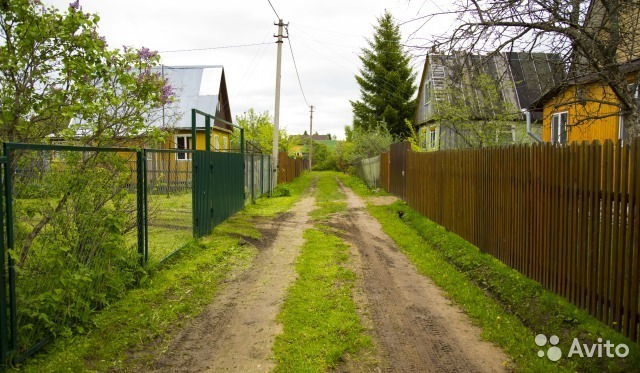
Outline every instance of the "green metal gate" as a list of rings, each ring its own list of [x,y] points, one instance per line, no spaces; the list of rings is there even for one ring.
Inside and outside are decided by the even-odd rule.
[[[201,237],[210,233],[213,228],[244,207],[244,155],[235,153],[196,151],[193,158],[193,176],[194,180],[193,207],[194,237]]]

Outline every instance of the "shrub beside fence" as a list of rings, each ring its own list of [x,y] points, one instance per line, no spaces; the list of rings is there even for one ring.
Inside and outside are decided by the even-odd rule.
[[[212,228],[243,207],[246,194],[253,200],[270,189],[270,156],[257,154],[219,153],[205,151],[77,147],[69,146],[4,143],[4,157],[0,157],[2,169],[0,212],[3,224],[0,232],[2,264],[0,270],[0,365],[8,359],[18,362],[42,347],[51,336],[69,334],[83,327],[93,314],[137,284],[147,264],[159,263],[195,237],[208,234]]]
[[[442,225],[513,268],[542,284],[545,288],[562,296],[629,338],[638,341],[640,321],[639,309],[640,243],[640,139],[636,139],[631,146],[607,141],[602,146],[599,142],[556,146],[549,143],[492,148],[417,153],[406,150],[404,154],[390,152],[390,191],[402,198],[403,189],[396,186],[404,181],[407,203],[426,217]],[[406,173],[404,178],[394,167],[401,167],[403,161],[394,157],[406,157]]]

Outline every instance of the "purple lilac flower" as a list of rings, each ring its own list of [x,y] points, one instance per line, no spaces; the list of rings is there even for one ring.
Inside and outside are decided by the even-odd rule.
[[[73,8],[75,10],[79,10],[80,8],[79,0],[76,0],[76,1],[69,4],[69,7]]]
[[[161,99],[163,103],[163,104],[167,104],[171,102],[172,100],[171,98],[174,94],[174,89],[166,80],[161,90]]]
[[[108,46],[106,39],[106,37],[102,36],[100,36],[97,38],[103,42],[105,47]]]
[[[142,59],[143,59],[147,60],[156,56],[157,55],[157,51],[151,51],[149,48],[143,47],[138,51],[138,56]]]

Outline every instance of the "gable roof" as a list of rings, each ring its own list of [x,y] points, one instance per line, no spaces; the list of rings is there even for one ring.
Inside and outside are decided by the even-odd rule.
[[[567,88],[572,86],[592,83],[601,80],[601,77],[599,73],[588,73],[563,82],[551,88],[536,100],[532,101],[527,109],[533,111],[539,111],[543,109],[544,104]],[[640,57],[627,63],[621,64],[620,67],[621,72],[625,74],[640,71]]]
[[[487,74],[502,86],[502,99],[521,110],[529,107],[531,103],[562,81],[564,72],[559,56],[550,53],[534,52],[509,52],[484,55],[458,52],[451,54],[443,54],[433,53],[426,56],[418,98],[419,102],[423,103],[425,84],[430,78],[428,71],[441,70],[442,80],[438,85],[434,85],[434,90],[443,89],[445,85],[464,75],[471,77],[477,76],[481,73]],[[415,123],[424,123],[420,116],[425,114],[421,104],[416,106]],[[432,115],[431,111],[427,116]]]
[[[167,106],[167,109],[175,111],[166,115],[176,114],[181,116],[173,127],[183,129],[192,128],[191,109],[195,108],[203,112],[211,114],[230,122],[232,121],[228,98],[223,66],[219,65],[169,66],[162,65],[153,68],[153,72],[160,74],[166,78],[174,90],[174,103]],[[205,127],[204,118],[200,115],[196,117],[196,127]],[[227,125],[215,120],[213,125],[226,129],[230,129]],[[151,125],[162,126],[162,118]]]

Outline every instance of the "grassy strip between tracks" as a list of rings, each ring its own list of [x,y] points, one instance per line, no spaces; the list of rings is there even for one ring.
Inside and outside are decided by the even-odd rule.
[[[274,358],[276,362],[275,372],[324,371],[337,366],[344,360],[346,354],[352,356],[373,348],[371,338],[367,335],[356,311],[356,305],[352,297],[352,290],[356,279],[354,272],[344,267],[349,257],[347,244],[320,223],[315,228],[305,230],[304,235],[305,243],[296,262],[297,280],[289,289],[286,300],[277,319],[283,324],[283,333],[277,336],[274,345]],[[334,173],[321,172],[316,187],[316,199],[318,208],[310,213],[317,223],[324,221],[331,214],[346,210],[346,203],[342,201],[345,197],[338,189]]]
[[[28,372],[34,371],[137,370],[149,365],[171,342],[171,335],[179,330],[191,318],[199,314],[215,295],[221,282],[232,268],[248,265],[255,254],[253,246],[241,244],[238,235],[259,238],[260,234],[251,223],[256,218],[274,216],[289,209],[312,183],[314,176],[306,174],[281,188],[289,189],[289,195],[277,198],[261,198],[216,228],[210,236],[197,240],[193,240],[177,253],[162,264],[153,268],[138,288],[131,290],[122,298],[95,315],[92,326],[84,333],[65,338],[57,338],[41,352],[26,360],[24,364],[16,368]]]
[[[501,347],[512,359],[518,371],[544,372],[549,371],[636,371],[640,363],[640,346],[625,338],[557,295],[543,289],[541,285],[505,265],[461,238],[429,220],[402,202],[385,206],[368,205],[368,211],[380,221],[385,232],[393,239],[421,273],[429,277],[483,329],[482,337]],[[589,349],[595,347],[597,356],[598,338],[602,338],[602,345],[609,339],[614,345],[625,344],[629,347],[629,355],[624,358],[608,358],[602,346],[602,357],[582,357],[576,354],[567,358],[574,338],[578,338],[584,353],[586,343]],[[556,363],[538,355],[539,350],[546,352],[551,344],[539,348],[533,340],[537,334],[556,335],[560,338],[559,346],[564,356]],[[360,181],[353,178],[344,178],[345,185],[354,185],[353,190],[364,197],[372,195]]]

